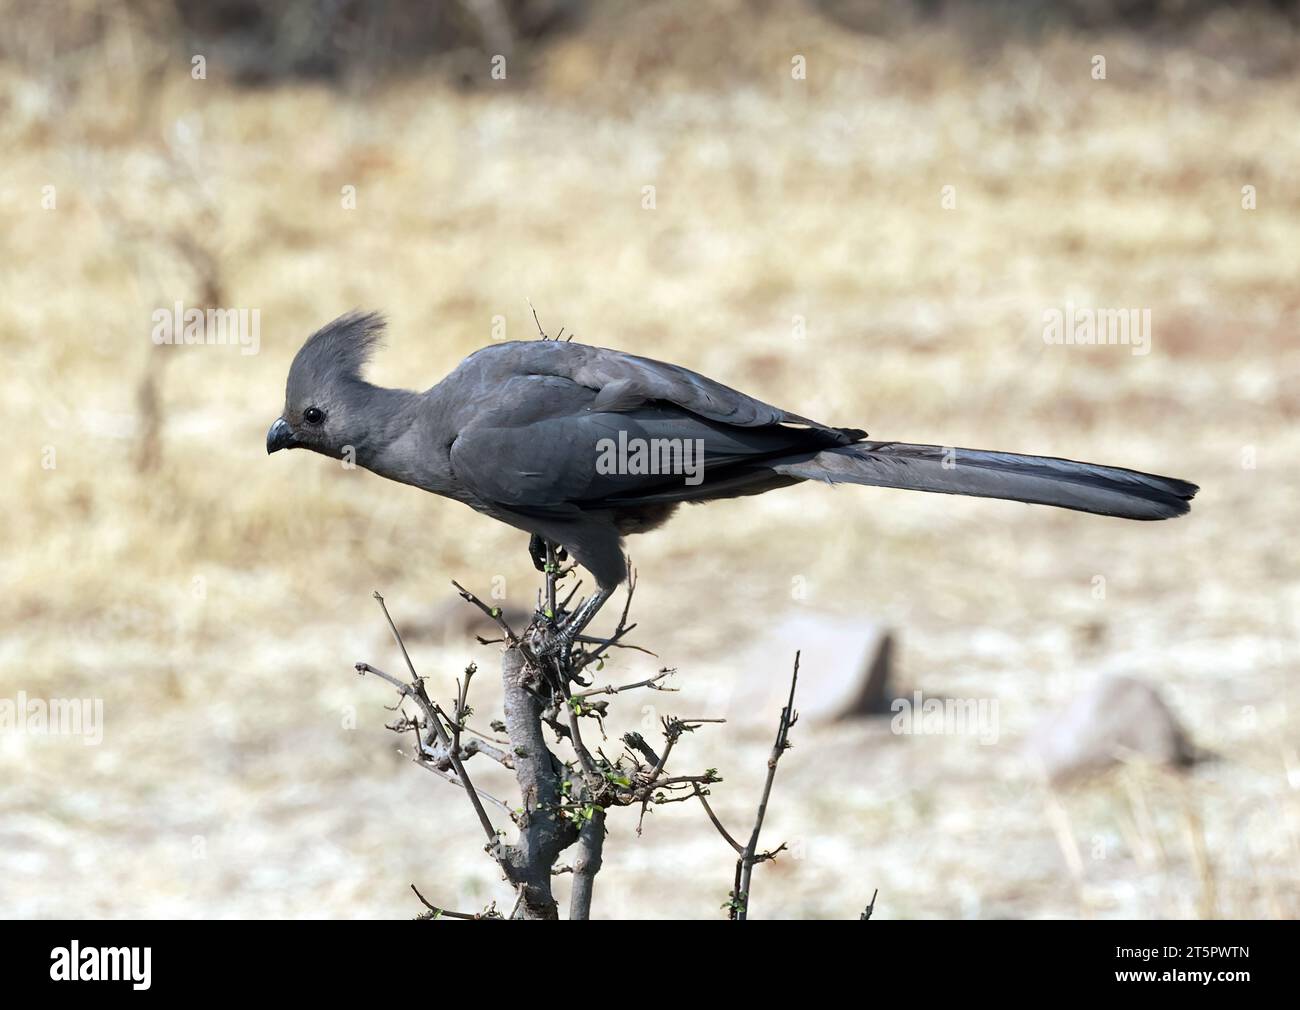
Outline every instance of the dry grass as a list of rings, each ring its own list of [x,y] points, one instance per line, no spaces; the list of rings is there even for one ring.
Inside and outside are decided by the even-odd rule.
[[[1296,691],[1298,589],[1291,533],[1300,523],[1300,270],[1297,108],[1300,73],[1253,78],[1220,60],[1123,37],[1061,36],[975,58],[947,33],[909,34],[902,46],[775,14],[750,31],[669,3],[614,26],[601,20],[540,55],[531,81],[464,93],[421,79],[356,93],[300,84],[253,92],[189,79],[182,64],[148,85],[132,70],[148,45],[84,57],[73,80],[0,64],[2,390],[8,439],[0,695],[102,696],[108,725],[103,745],[0,736],[0,906],[8,915],[399,916],[415,912],[407,883],[454,907],[506,897],[461,798],[393,755],[381,688],[351,676],[354,659],[385,663],[390,647],[368,593],[378,587],[413,629],[449,597],[450,577],[482,589],[503,575],[512,601],[527,605],[534,587],[521,536],[453,505],[302,454],[263,456],[290,357],[309,330],[353,305],[386,309],[393,329],[374,376],[392,385],[427,386],[489,338],[497,315],[513,339],[533,332],[525,298],[584,340],[678,361],[806,414],[887,437],[1068,455],[1187,477],[1204,486],[1190,519],[1152,527],[1013,505],[871,490],[809,487],[683,513],[667,531],[634,540],[642,640],[683,673],[668,711],[699,716],[727,705],[733,676],[785,678],[789,657],[736,672],[734,647],[773,613],[799,606],[884,619],[900,631],[906,685],[1000,701],[1002,741],[892,736],[886,726],[800,727],[778,778],[769,836],[793,839],[795,856],[757,870],[756,916],[851,916],[879,886],[878,916],[1293,916],[1300,912],[1300,694]],[[1223,758],[1184,778],[1134,770],[1053,798],[1020,769],[1016,748],[1046,711],[1107,671],[1159,681],[1198,740]],[[679,806],[653,815],[642,838],[616,816],[595,906],[601,915],[712,916],[728,893],[731,858],[698,812]],[[262,313],[262,352],[152,346],[150,312],[205,291]],[[1152,308],[1153,353],[1044,346],[1041,313],[1065,303]],[[717,807],[734,821],[752,809],[769,735],[733,725],[683,746],[725,776]],[[426,634],[415,659],[443,688],[469,657],[491,665],[492,651]],[[157,389],[161,457],[150,473],[136,468],[146,379]],[[610,674],[635,680],[653,661],[622,657]],[[1092,53],[1108,54],[1108,81],[1088,78]],[[794,52],[808,56],[809,81],[788,79]],[[1240,208],[1244,184],[1258,187],[1259,210]],[[343,185],[357,186],[357,210],[340,209]],[[957,186],[957,209],[940,209],[944,185]],[[794,576],[811,587],[806,602],[790,600]],[[40,208],[45,185],[57,186],[57,210]]]

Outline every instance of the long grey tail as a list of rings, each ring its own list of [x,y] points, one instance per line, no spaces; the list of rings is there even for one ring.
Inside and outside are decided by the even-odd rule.
[[[1182,480],[1125,469],[1064,459],[980,450],[900,443],[867,441],[823,450],[814,456],[776,461],[771,466],[776,472],[793,477],[837,483],[841,482],[1011,500],[1139,520],[1159,520],[1186,514],[1199,487]]]

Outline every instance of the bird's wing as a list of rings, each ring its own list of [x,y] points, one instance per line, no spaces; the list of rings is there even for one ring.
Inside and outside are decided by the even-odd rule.
[[[576,507],[585,510],[613,507],[653,494],[660,501],[702,500],[711,497],[719,482],[734,486],[735,470],[802,451],[811,453],[840,443],[822,429],[771,424],[747,427],[713,421],[661,400],[615,410],[597,408],[603,394],[570,380],[542,374],[511,377],[496,387],[496,395],[482,400],[471,421],[463,425],[449,449],[454,477],[483,504],[550,514]]]
[[[483,371],[504,376],[551,376],[568,380],[597,394],[588,407],[593,412],[623,413],[651,403],[672,404],[699,417],[722,424],[743,427],[759,427],[782,424],[799,425],[828,433],[834,441],[844,445],[866,434],[855,429],[836,429],[771,405],[683,367],[606,348],[555,341],[529,341],[498,345],[484,349],[467,359],[466,366],[482,356]]]

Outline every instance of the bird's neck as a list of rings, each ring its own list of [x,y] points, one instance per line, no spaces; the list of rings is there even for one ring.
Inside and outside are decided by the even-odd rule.
[[[366,394],[368,423],[356,446],[356,463],[382,477],[439,492],[444,467],[439,457],[440,442],[434,430],[439,416],[435,400],[427,393],[368,385]]]
[[[366,383],[360,391],[363,404],[359,412],[365,419],[364,426],[351,432],[357,463],[376,472],[382,472],[380,468],[393,446],[401,440],[417,418],[418,395],[410,391],[371,385]]]

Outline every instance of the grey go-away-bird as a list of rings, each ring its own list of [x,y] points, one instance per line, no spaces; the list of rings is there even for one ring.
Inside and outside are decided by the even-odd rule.
[[[561,637],[572,641],[627,574],[621,538],[659,527],[682,502],[700,503],[761,493],[808,480],[882,486],[1034,503],[1135,520],[1165,519],[1185,514],[1198,487],[1185,481],[1126,469],[1055,458],[867,439],[864,430],[828,426],[762,402],[680,366],[603,348],[552,340],[503,342],[473,352],[445,379],[423,392],[377,387],[360,374],[385,325],[380,315],[353,312],[313,333],[296,355],[288,375],[284,411],[267,432],[266,452],[299,447],[353,462],[379,475],[444,496],[533,535],[530,547],[536,563],[548,543],[570,555],[594,575],[599,588],[560,628]]]

